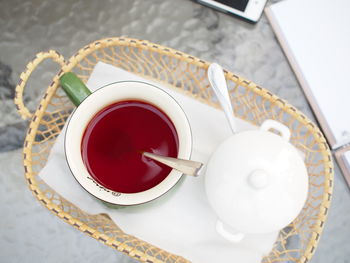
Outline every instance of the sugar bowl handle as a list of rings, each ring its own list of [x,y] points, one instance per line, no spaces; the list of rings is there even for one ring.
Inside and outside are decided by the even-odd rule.
[[[223,222],[219,220],[217,220],[216,227],[217,232],[223,237],[227,240],[233,243],[236,243],[240,242],[244,237],[246,235],[240,232],[234,231],[232,229],[228,230],[226,228]]]
[[[284,138],[288,142],[291,136],[291,133],[288,127],[277,121],[270,119],[267,120],[265,120],[260,127],[260,130],[267,131],[271,129],[274,129],[280,132],[283,139]]]

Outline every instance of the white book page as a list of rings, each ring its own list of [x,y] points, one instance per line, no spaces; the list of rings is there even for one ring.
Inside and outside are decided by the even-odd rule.
[[[347,167],[350,171],[350,151],[347,151],[344,155],[346,162]]]
[[[350,0],[285,0],[269,7],[266,12],[281,44],[304,90],[307,95],[333,149],[350,142]]]

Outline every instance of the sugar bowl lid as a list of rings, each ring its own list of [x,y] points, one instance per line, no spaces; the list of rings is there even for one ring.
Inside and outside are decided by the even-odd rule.
[[[280,123],[272,120],[266,120],[258,130],[252,130],[239,133],[234,135],[222,143],[213,154],[209,161],[205,177],[205,185],[208,199],[210,204],[222,222],[232,228],[243,233],[268,233],[277,231],[288,225],[300,212],[306,200],[308,191],[308,174],[303,159],[297,149],[289,142],[290,132],[288,128]],[[282,136],[268,131],[273,128],[281,132]]]

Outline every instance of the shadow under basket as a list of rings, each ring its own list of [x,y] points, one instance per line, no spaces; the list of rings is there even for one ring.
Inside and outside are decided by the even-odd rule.
[[[83,81],[87,81],[96,63],[101,61],[153,80],[164,83],[174,89],[211,106],[219,108],[219,104],[210,88],[206,73],[209,63],[190,55],[143,40],[120,37],[98,40],[82,48],[67,61],[56,51],[41,52],[28,64],[26,69],[20,76],[19,83],[16,88],[15,104],[22,117],[31,119],[25,140],[23,150],[25,177],[29,188],[40,203],[57,216],[72,226],[103,243],[142,262],[190,262],[181,256],[172,254],[124,232],[105,214],[92,215],[85,212],[62,197],[37,176],[40,171],[46,164],[51,148],[74,107],[60,87],[58,79],[65,72],[74,71]],[[291,105],[261,87],[230,72],[225,71],[229,91],[236,116],[259,127],[265,119],[275,119],[291,129],[291,143],[305,154],[305,161],[309,177],[309,192],[306,204],[298,217],[287,227],[280,231],[278,238],[270,254],[263,258],[261,262],[308,262],[316,250],[329,209],[333,186],[333,166],[331,154],[322,133],[306,116]],[[36,111],[32,113],[23,105],[23,91],[30,75],[39,64],[49,57],[61,66],[60,72],[54,76],[51,84],[46,90]]]

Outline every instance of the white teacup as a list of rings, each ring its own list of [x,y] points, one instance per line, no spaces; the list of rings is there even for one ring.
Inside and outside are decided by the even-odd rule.
[[[110,190],[100,184],[89,174],[88,170],[84,164],[81,152],[81,144],[84,132],[88,124],[95,114],[107,106],[117,102],[129,100],[136,100],[145,102],[155,106],[163,111],[170,119],[175,126],[179,141],[178,158],[185,159],[190,159],[192,147],[192,138],[190,126],[187,118],[184,112],[177,102],[167,93],[161,89],[147,83],[132,81],[119,82],[113,83],[103,87],[92,93],[88,91],[84,84],[73,75],[69,73],[66,78],[61,78],[61,83],[70,98],[77,106],[69,121],[65,137],[65,152],[68,164],[72,173],[81,186],[92,195],[99,199],[112,204],[125,206],[146,203],[161,196],[171,189],[181,179],[182,173],[173,169],[164,180],[154,187],[144,191],[135,193],[121,193]],[[83,94],[77,94],[78,89]]]

